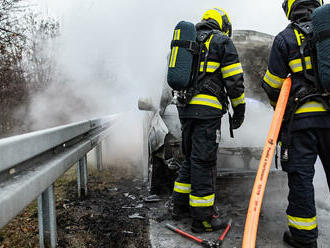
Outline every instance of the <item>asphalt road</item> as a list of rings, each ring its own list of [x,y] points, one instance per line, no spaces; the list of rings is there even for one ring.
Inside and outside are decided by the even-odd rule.
[[[288,195],[286,174],[280,171],[270,173],[265,194],[260,216],[256,247],[278,248],[287,247],[282,240],[283,231],[287,229],[286,215],[285,212],[287,204],[287,193]],[[247,176],[235,175],[218,177],[217,188],[217,200],[216,205],[220,211],[220,215],[226,218],[233,218],[232,228],[226,238],[222,246],[224,248],[241,247],[245,221],[250,195],[254,181],[254,175]],[[174,222],[166,214],[166,197],[164,200],[150,207],[153,212],[158,211],[153,215],[159,215],[164,214],[164,220],[160,222],[150,219],[150,237],[151,243],[153,248],[181,248],[202,247],[192,241],[166,229],[165,224],[170,223],[190,233],[190,219]],[[316,203],[318,215],[319,231],[318,248],[326,248],[330,247],[330,197],[328,188],[321,164],[318,162],[316,165],[316,173],[314,181],[316,196]],[[199,235],[200,238],[210,240],[218,238],[222,231]]]

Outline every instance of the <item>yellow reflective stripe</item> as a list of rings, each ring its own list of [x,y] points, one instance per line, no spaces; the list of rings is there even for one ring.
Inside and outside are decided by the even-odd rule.
[[[274,75],[268,70],[267,71],[263,79],[267,84],[273,88],[280,89],[285,79],[279,77]]]
[[[204,41],[205,47],[206,45],[207,50],[209,50],[209,46],[211,41],[213,37],[213,33],[205,43]]]
[[[316,228],[317,226],[317,221],[316,216],[312,218],[305,218],[295,217],[288,215],[287,214],[288,220],[288,225],[297,229],[302,230],[311,230]]]
[[[201,223],[205,226],[203,227],[210,228],[212,228],[211,224],[207,221],[204,221]],[[213,229],[209,229],[211,230]]]
[[[222,106],[216,97],[202,94],[197,94],[199,95],[194,96],[189,103],[189,104],[198,105],[203,105],[212,107],[223,110],[222,109]]]
[[[232,99],[231,100],[232,106],[235,107],[239,105],[240,104],[246,103],[245,102],[245,94],[243,93],[240,97]]]
[[[323,105],[323,104],[320,103],[316,101],[311,101],[304,104],[300,107],[298,109],[295,113],[298,114],[302,113],[315,112],[323,112],[327,111]]]
[[[170,68],[174,68],[176,63],[177,56],[178,50],[179,49],[178,46],[174,46],[172,49],[171,54],[170,62],[169,66]],[[176,29],[178,30],[175,30],[173,40],[179,40],[180,38],[180,29]]]
[[[208,196],[200,197],[194,196],[190,194],[190,206],[195,207],[206,207],[213,206],[214,204],[215,198],[215,194],[210,195]]]
[[[297,0],[288,0],[288,7],[287,18],[289,18],[289,14],[290,14],[293,3]]]
[[[243,71],[241,63],[237,63],[221,68],[222,76],[224,78],[228,78],[228,77],[243,73]]]
[[[296,73],[297,72],[303,71],[302,60],[300,59],[294,59],[296,60],[291,60],[289,63],[290,69],[291,67],[292,72]],[[307,57],[305,57],[306,68],[308,69],[312,69],[311,57],[309,56]]]
[[[215,71],[220,67],[220,63],[216,62],[214,62],[208,61],[207,63],[206,72],[211,72],[211,73]],[[204,68],[204,62],[201,62],[200,67],[200,72],[203,72]]]
[[[191,184],[187,184],[176,182],[175,181],[174,187],[174,191],[180,193],[185,193],[189,194],[191,191]]]
[[[294,29],[294,33],[295,33],[298,45],[299,46],[301,46],[302,42],[304,39],[304,35],[298,32],[298,30]]]

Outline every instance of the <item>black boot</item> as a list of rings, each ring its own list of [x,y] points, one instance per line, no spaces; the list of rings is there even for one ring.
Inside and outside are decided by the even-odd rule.
[[[211,232],[221,229],[226,227],[226,222],[221,220],[220,220],[219,216],[214,215],[204,220],[199,220],[195,219],[193,220],[191,228],[192,232],[196,233]]]
[[[298,239],[293,237],[290,231],[285,231],[283,237],[283,241],[290,245],[291,246],[297,248],[317,248],[317,241],[315,240],[304,240]]]
[[[191,217],[190,211],[190,207],[186,205],[176,205],[174,204],[172,212],[172,218],[177,221],[182,219]]]

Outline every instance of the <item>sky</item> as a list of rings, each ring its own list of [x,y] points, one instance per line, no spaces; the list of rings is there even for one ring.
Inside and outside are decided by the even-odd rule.
[[[277,0],[267,1],[266,5],[264,0],[245,0],[225,1],[203,0],[205,1],[195,0],[179,0],[181,1],[169,0],[165,1],[159,0],[134,0],[118,1],[96,0],[86,0],[82,1],[72,0],[39,0],[39,4],[44,10],[57,15],[64,16],[73,9],[80,9],[78,10],[88,9],[92,12],[100,6],[104,6],[103,12],[98,14],[115,15],[116,17],[125,16],[125,13],[130,13],[128,19],[133,20],[144,19],[146,16],[150,22],[152,21],[156,24],[163,23],[167,25],[169,30],[181,19],[194,22],[198,22],[204,11],[217,6],[223,8],[229,15],[232,21],[234,29],[250,29],[271,34],[275,34],[281,30],[287,23],[285,16],[281,7],[282,0]],[[145,24],[150,27],[155,28],[152,23]]]
[[[36,0],[43,9],[48,11],[57,15],[65,15],[71,8],[88,9],[93,13],[93,9],[99,5],[105,5],[104,12],[99,14],[109,14],[121,15],[125,12],[132,13],[131,19],[143,19],[147,14],[150,21],[156,18],[156,24],[160,21],[167,23],[169,28],[181,19],[184,19],[188,21],[197,22],[200,18],[205,10],[215,7],[220,7],[227,11],[232,21],[234,29],[250,29],[274,35],[284,28],[287,23],[284,13],[281,7],[283,0],[273,0],[269,1],[259,0],[236,0],[232,1],[206,0],[182,0],[178,1],[174,0],[128,0],[118,1],[98,0],[86,0],[82,1],[74,0]],[[330,3],[330,0],[325,0],[324,3]]]

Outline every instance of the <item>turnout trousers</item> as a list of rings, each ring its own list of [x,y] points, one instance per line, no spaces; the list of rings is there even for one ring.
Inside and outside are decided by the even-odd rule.
[[[292,132],[291,138],[291,142],[289,146],[289,158],[288,162],[282,163],[283,170],[287,172],[288,176],[289,194],[288,198],[289,204],[286,212],[287,214],[289,228],[293,236],[303,240],[315,240],[318,236],[318,228],[317,224],[315,203],[314,196],[313,178],[315,173],[314,165],[318,154],[324,167],[328,185],[329,188],[330,183],[330,155],[329,151],[330,147],[330,128],[311,128]]]
[[[220,138],[220,130],[221,120],[220,118],[212,119],[198,119],[188,118],[186,119],[181,119],[182,129],[182,146],[185,159],[179,171],[179,174],[174,186],[173,199],[174,205],[181,206],[186,206],[190,205],[192,217],[198,220],[202,220],[215,214],[214,206],[215,198],[216,170],[217,151]]]

